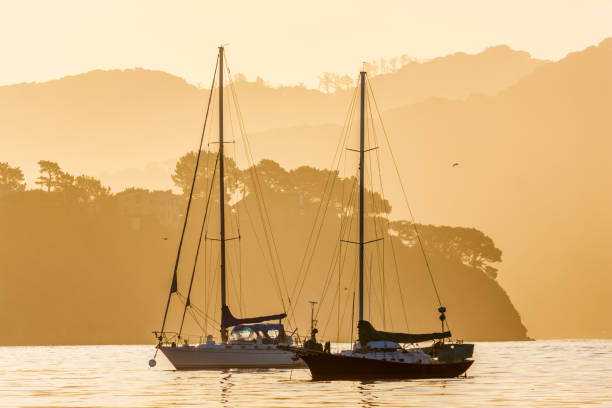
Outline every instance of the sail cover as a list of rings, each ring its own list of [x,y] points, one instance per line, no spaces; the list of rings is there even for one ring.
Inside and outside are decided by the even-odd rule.
[[[431,340],[447,338],[451,337],[451,332],[447,331],[442,333],[412,334],[406,333],[398,333],[378,331],[367,321],[362,320],[358,322],[359,343],[364,346],[371,341],[392,341],[398,343],[416,343]]]
[[[248,318],[244,318],[240,319],[233,316],[228,306],[224,305],[222,308],[222,314],[221,327],[224,328],[231,327],[243,324],[247,324],[258,323],[273,320],[279,320],[284,318],[288,315],[285,313],[274,315],[261,316]]]

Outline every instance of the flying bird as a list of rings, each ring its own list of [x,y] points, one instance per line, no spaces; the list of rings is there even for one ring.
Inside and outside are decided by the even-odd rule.
[[[459,165],[459,164],[460,163],[456,162],[452,164],[452,167],[455,167]]]

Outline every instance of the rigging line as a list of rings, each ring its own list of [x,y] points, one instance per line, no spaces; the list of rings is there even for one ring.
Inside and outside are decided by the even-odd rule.
[[[286,308],[280,287],[280,280],[278,276],[279,273],[276,266],[277,262],[286,289],[286,284],[285,277],[282,271],[282,266],[280,262],[280,258],[272,230],[271,224],[261,189],[261,184],[257,176],[257,172],[250,148],[250,144],[246,132],[234,83],[229,72],[229,64],[227,64],[231,95],[234,101],[235,106],[244,146],[245,156],[250,165],[253,182],[256,201],[259,209],[259,213],[264,231],[264,236],[270,257],[273,272],[276,278],[282,307],[285,312]],[[276,264],[272,246],[269,241],[272,240],[276,254]],[[262,209],[262,200],[265,213]]]
[[[341,262],[338,262],[338,282],[337,299],[338,303],[337,324],[337,331],[336,342],[339,342],[340,324],[340,313],[341,291]]]
[[[282,304],[282,290],[280,286],[280,282],[277,275],[274,274],[271,270],[269,263],[269,261],[271,265],[271,261],[265,256],[265,252],[263,248],[261,243],[262,241],[259,236],[257,232],[256,227],[250,212],[248,204],[245,202],[243,202],[244,207],[247,214],[247,218],[249,221],[257,244],[260,251],[263,255],[263,259],[266,271],[269,275],[272,281],[275,286],[279,299]]]
[[[282,303],[282,290],[280,286],[280,283],[273,273],[271,271],[268,264],[268,259],[264,256],[264,263],[266,272],[268,273],[274,285],[277,290],[277,294]],[[261,245],[261,240],[255,228],[255,225],[249,211],[248,206],[245,201],[244,206],[247,214],[247,218],[249,221],[259,249],[263,255],[264,251]]]
[[[219,291],[215,290],[218,283],[218,279],[220,279],[220,255],[218,252],[216,255],[216,261],[214,262],[215,268],[212,267],[213,264],[212,257],[210,257],[210,271],[219,271],[219,273],[214,273],[212,277],[211,285],[209,286],[208,291],[207,297],[205,300],[205,316],[211,316],[209,311],[212,307],[216,306],[218,297]],[[212,320],[214,324],[220,326],[220,323],[216,321],[212,317],[207,319]],[[211,324],[210,325],[214,333],[216,331],[216,327]],[[212,253],[212,247],[213,243],[210,241],[210,250]]]
[[[371,319],[371,312],[372,296],[372,260],[373,254],[370,254],[370,267],[369,269],[370,271],[368,279],[369,279],[368,288],[368,297],[367,295],[368,301],[368,319],[372,320]]]
[[[386,323],[387,309],[389,312],[389,316],[391,327],[394,327],[393,320],[393,315],[387,308],[384,301],[386,298],[386,268],[384,256],[384,240],[382,243],[383,252],[382,259],[380,255],[380,246],[377,242],[376,248],[377,252],[377,257],[382,280],[382,297],[383,329],[386,329]],[[372,195],[372,204],[375,210],[374,214],[382,213],[384,217],[387,213],[383,209],[385,199],[384,188],[380,166],[380,158],[379,149],[376,149],[376,160],[378,171],[378,175],[380,190],[380,196],[382,200],[380,203],[381,208],[379,213],[373,194]],[[370,135],[378,147],[378,139],[376,133],[376,129],[371,107],[371,91],[367,95],[366,104],[369,112],[368,143],[371,143]],[[379,217],[375,216],[373,220],[375,231],[378,237],[378,223]],[[370,183],[374,186],[374,178],[372,172],[372,165],[369,168]],[[399,288],[402,306],[404,305],[403,295],[400,284]],[[402,311],[407,325],[405,306]],[[381,225],[380,229],[383,234],[384,229]]]
[[[259,212],[258,213],[262,224],[265,241],[273,271],[277,281],[280,293],[280,298],[283,309],[283,311],[287,311],[282,293],[281,280],[278,276],[280,273],[284,284],[286,282],[284,279],[284,275],[281,270],[279,274],[277,266],[273,246],[276,247],[273,235],[267,235],[271,233],[271,225],[269,225],[269,219],[267,219],[267,212],[265,202],[263,202],[263,198],[262,187],[257,178],[255,166],[251,166],[251,172],[253,173],[254,183],[254,189]],[[278,257],[278,253],[276,249],[276,257]],[[285,290],[287,292],[288,291],[285,284]],[[282,268],[282,266],[278,267]]]
[[[329,181],[333,179],[329,192],[329,197],[325,199],[326,190],[324,188],[324,194],[320,202],[319,209],[324,208],[320,220],[319,228],[316,234],[316,238],[313,242],[310,257],[303,271],[303,276],[297,297],[299,300],[306,278],[306,274],[309,269],[313,259],[316,248],[318,244],[322,228],[332,195],[335,184],[338,178],[337,170],[340,164],[341,154],[338,154],[340,148],[346,145],[351,125],[351,120],[354,110],[357,92],[355,88],[353,104],[352,102],[347,119],[347,127],[345,130],[345,134],[340,138],[340,142],[334,155],[334,161],[336,161],[336,157],[338,157],[338,161],[335,169],[330,173],[326,182],[326,188]],[[315,230],[318,221],[315,217],[315,222],[313,226],[313,231]],[[321,304],[319,304],[317,314],[317,316],[321,308]],[[303,261],[307,258],[307,253],[305,253]],[[294,308],[297,306],[297,300],[294,304]],[[323,202],[326,202],[326,206],[322,206]],[[309,238],[309,246],[312,237]],[[339,247],[340,242],[336,243]],[[342,224],[341,226],[341,234],[342,232]],[[333,256],[335,256],[335,249]]]
[[[344,256],[342,256],[342,244],[341,240],[338,240],[332,256],[332,262],[325,281],[322,294],[320,298],[321,299],[317,310],[316,316],[317,318],[324,302],[330,285],[331,286],[332,272],[335,267],[336,262],[340,262],[344,265],[348,254],[348,249],[344,251]],[[340,239],[346,233],[347,238],[350,235],[353,225],[356,212],[351,210],[351,217],[346,217],[344,225],[341,225],[340,232]],[[353,185],[347,206],[350,209],[352,202],[355,206],[354,201],[357,196],[356,192],[357,190],[357,178],[353,176]],[[336,259],[336,252],[339,252],[337,260]]]
[[[371,90],[372,96],[376,110],[381,122],[381,126],[387,142],[397,176],[398,176],[403,195],[407,206],[420,248],[424,258],[426,265],[439,305],[442,304],[440,296],[433,276],[428,258],[422,242],[414,216],[408,201],[407,196],[399,171],[395,157],[391,148],[390,140],[386,131],[386,129],[382,121],[382,116],[372,91],[371,85],[368,80],[368,86]]]
[[[217,62],[215,68],[207,107],[199,145],[193,179],[191,186],[190,195],[188,200],[184,223],[178,248],[173,274],[172,282],[163,319],[159,340],[161,341],[161,334],[164,330],[171,299],[172,293],[177,292],[178,286],[177,272],[178,268],[181,251],[191,205],[195,182],[196,182],[197,174],[206,128],[212,95],[213,94],[212,90],[214,87],[216,74],[219,63],[219,58],[217,58]]]
[[[395,248],[393,238],[389,236],[390,244],[393,257],[395,273],[399,291],[404,319],[407,329],[409,329],[409,326],[407,314],[407,309],[405,303],[401,282],[399,275],[399,270]],[[377,149],[376,152],[378,172],[379,182],[381,190],[381,195],[384,203],[385,198],[383,181],[382,179],[381,162],[379,149]],[[387,233],[388,235],[389,223],[389,217],[387,212],[382,212],[383,216],[386,220],[387,224]],[[374,130],[373,136],[375,142],[378,146],[378,138],[376,133]],[[371,119],[373,122],[372,111],[370,108],[370,113]],[[373,93],[371,91],[368,96],[373,97]],[[384,253],[384,245],[383,247],[383,255]]]
[[[271,254],[273,266],[276,268],[274,261],[276,261],[280,270],[280,274],[283,280],[286,292],[288,292],[282,266],[280,262],[280,258],[274,237],[266,204],[263,198],[263,191],[257,174],[257,170],[254,166],[254,160],[252,155],[252,151],[244,125],[235,85],[231,77],[231,73],[229,68],[229,64],[226,64],[232,95],[235,103],[236,114],[239,120],[239,127],[241,130],[241,135],[245,141],[245,147],[248,147],[248,154],[245,154],[252,164],[256,182],[258,183],[260,188],[259,193],[255,196],[259,196],[265,211],[265,221],[262,217],[262,222],[264,225],[264,230],[267,234],[269,232],[276,256],[276,260],[272,254]],[[283,309],[284,307],[284,301],[283,303]]]
[[[190,309],[191,308],[200,314],[201,316],[206,317],[214,323],[216,324],[220,324],[220,322],[217,322],[216,319],[215,319],[200,308],[197,304],[193,303],[190,305]]]
[[[201,330],[204,331],[204,328],[202,324],[198,321],[198,317],[196,313],[195,313],[193,309],[189,308],[189,312],[192,318],[192,319]],[[180,336],[179,339],[180,341]]]
[[[257,186],[258,194],[260,198],[257,202],[260,209],[260,217],[264,226],[264,234],[270,255],[271,261],[274,266],[275,273],[280,275],[286,293],[288,294],[288,289],[285,276],[280,259],[280,257],[273,231],[266,202],[263,196],[263,189],[258,175],[256,166],[253,166],[252,169]],[[284,299],[281,295],[281,303],[284,311],[288,311],[285,305]],[[275,261],[278,265],[278,270],[275,265]]]
[[[190,299],[195,274],[196,270],[201,246],[202,238],[204,234],[204,231],[207,220],[209,206],[213,188],[216,171],[219,160],[219,153],[216,157],[215,165],[211,179],[206,203],[205,210],[202,222],[201,229],[196,250],[195,258],[189,285],[186,304],[184,309],[178,334],[179,340],[181,337],[186,311],[190,304],[191,298]]]
[[[208,281],[208,273],[210,261],[209,251],[207,249],[209,245],[205,239],[204,252],[204,285],[203,289],[204,293],[204,308],[207,309],[206,302],[208,299],[208,294],[206,289]],[[205,337],[207,334],[206,327],[207,323],[207,319],[205,316],[204,323],[204,329],[202,333]]]
[[[304,266],[308,257],[309,251],[311,245],[316,245],[316,241],[312,241],[321,211],[327,192],[327,188],[330,181],[338,175],[334,175],[334,170],[330,170],[324,186],[315,217],[307,242],[307,246],[300,265],[298,269],[298,275],[291,296],[293,298],[302,278],[302,274],[305,274]],[[346,117],[341,130],[336,149],[332,158],[330,169],[333,169],[336,162],[337,155],[341,153],[341,149],[345,142],[346,136],[346,127],[350,122],[352,117],[357,94],[357,88],[355,88],[353,94]],[[338,157],[336,168],[338,167],[342,157]],[[312,250],[314,253],[314,248]]]
[[[322,307],[322,304],[325,303],[327,293],[331,284],[333,276],[333,272],[336,266],[336,263],[341,263],[343,258],[342,257],[342,243],[341,239],[338,239],[335,246],[331,256],[330,265],[325,279],[323,284],[322,293],[319,298],[320,300],[319,305],[317,309],[316,317],[318,317],[319,312]],[[347,226],[350,226],[349,222],[345,220],[345,222],[340,224],[340,236],[342,237],[346,230]],[[354,182],[353,186],[356,184]],[[347,252],[345,250],[345,255]]]
[[[352,227],[351,221],[354,219],[355,211],[350,207],[354,196],[357,177],[353,176],[353,184],[347,205],[348,211],[345,209],[341,211],[340,238],[332,255],[332,262],[323,288],[322,299],[317,310],[317,318],[325,300],[327,292],[331,283],[332,273],[335,268],[336,261],[342,271],[348,252],[348,247],[344,252],[344,257],[342,254],[342,247],[341,242],[342,238],[346,232],[348,226],[348,233],[349,237]],[[345,128],[346,132],[342,141],[341,147],[346,145],[352,126],[352,118],[355,111],[357,96],[357,86],[354,92],[354,98],[350,107]],[[332,195],[334,195],[334,191],[332,186],[328,200],[332,200]],[[308,270],[314,256],[314,248],[307,269]],[[341,180],[343,190],[346,182]],[[338,160],[342,159],[342,154],[338,154]],[[321,220],[321,228],[324,222],[324,216]],[[320,228],[319,230],[316,243],[321,232]],[[333,183],[338,179],[337,174]],[[337,167],[339,167],[339,161]],[[327,205],[329,207],[329,201]]]
[[[230,231],[235,225],[236,231],[231,233],[239,238],[237,245],[231,245],[229,250],[233,253],[233,257],[238,260],[238,270],[239,280],[241,280],[241,272],[238,246],[240,246],[240,230],[237,221],[239,216],[237,208],[235,204],[230,207],[230,215],[229,217],[230,221],[229,225]],[[236,148],[234,143],[232,143],[233,149],[233,158],[235,165],[233,169],[230,173],[231,179],[233,186],[238,186],[238,179],[237,175],[238,170],[237,165],[237,158],[235,152]],[[228,112],[230,124],[230,130],[233,140],[236,141],[235,122],[232,113],[231,105],[228,101]],[[235,283],[235,276],[232,276],[234,288],[234,293],[237,293],[238,301],[238,306],[240,314],[243,315],[242,304],[242,292],[237,290],[242,286],[237,287]],[[227,68],[228,78],[232,76]],[[231,270],[229,271],[235,274],[235,271]]]
[[[377,241],[376,246],[377,262],[379,270],[378,277],[381,283],[381,298],[383,301],[382,305],[383,323],[383,330],[386,326],[386,310],[384,301],[386,298],[385,294],[386,292],[385,266],[384,261],[384,251],[382,257],[380,254],[380,245]],[[371,148],[372,144],[370,137],[375,131],[374,126],[374,122],[372,118],[369,102],[366,95],[365,105],[366,113],[369,109],[370,114],[369,121],[367,115],[365,119],[367,123],[366,129],[366,133],[368,144]],[[376,203],[374,180],[372,173],[372,165],[369,165],[367,173],[371,187],[370,196],[371,203],[373,210],[373,214],[378,214],[378,207]],[[372,216],[372,222],[374,227],[375,237],[379,237],[377,221],[376,215]],[[385,204],[382,202],[381,206]]]
[[[355,278],[357,269],[357,263],[355,263],[353,270],[350,287],[354,287]],[[326,320],[326,324],[324,327],[322,331],[322,336],[323,338],[326,331],[328,326],[332,319],[331,316],[331,312],[329,316],[330,317]],[[348,301],[348,296],[346,297],[344,306],[342,309],[343,313],[342,314],[342,320],[344,320],[344,310],[346,309]],[[340,314],[340,302],[337,303],[338,307],[338,314]],[[333,298],[332,303],[333,305],[333,303],[334,299]]]
[[[348,301],[350,298],[347,293],[347,296],[344,302],[344,304],[342,308],[342,312],[341,321],[345,321],[344,319],[346,311],[347,311],[349,302]],[[354,289],[356,280],[356,267],[353,271],[353,274],[351,274],[351,279],[350,283],[348,287],[350,287]]]
[[[238,254],[238,265],[239,287],[239,310],[242,316],[243,315],[244,303],[243,288],[243,284],[242,276],[243,278],[242,259],[243,254],[242,247],[242,241],[240,238],[237,243],[236,247]],[[233,207],[236,212],[234,219],[236,224],[237,236],[240,237],[241,235],[239,201]],[[240,182],[238,175],[238,169],[236,164],[235,175],[235,182],[239,189],[241,181]],[[237,165],[238,158],[236,151],[236,145],[234,142],[233,147],[233,153],[234,159]],[[244,188],[244,182],[243,185],[241,201],[245,199]]]
[[[345,264],[348,253],[348,247],[344,252],[344,257],[342,254],[342,237],[346,235],[349,238],[353,226],[356,212],[351,206],[356,206],[354,201],[357,197],[356,193],[357,189],[357,176],[352,176],[353,183],[348,203],[345,207],[350,209],[349,213],[350,216],[345,217],[343,222],[341,222],[340,231],[340,237],[332,254],[332,262],[323,286],[323,291],[321,296],[321,300],[317,309],[317,318],[318,316],[326,297],[329,286],[331,283],[333,269],[335,268],[336,262]],[[338,252],[337,259],[335,258]]]
[[[252,156],[250,144],[248,137],[244,128],[244,125],[235,87],[230,74],[230,87],[239,119],[240,126],[245,149],[245,155],[251,162],[251,167],[253,175],[254,184],[260,189],[254,188],[260,213],[260,217],[264,228],[264,235],[275,274],[279,274],[276,268],[275,259],[280,270],[280,274],[283,280],[286,292],[288,293],[286,282],[281,263],[280,258],[274,237],[266,204],[263,198],[263,191],[261,187],[261,183],[258,176],[256,166],[254,166],[254,160]],[[284,300],[281,295],[281,303],[284,311],[286,311]],[[271,239],[272,245],[269,244]],[[263,205],[263,212],[261,208]],[[276,254],[276,260],[274,256]]]
[[[217,259],[216,270],[218,270],[218,272],[215,277],[216,278],[217,278],[213,284],[220,283],[221,279],[221,274],[220,270],[221,264],[221,256],[222,255],[218,254]],[[214,290],[214,297],[213,306],[216,306],[221,304],[221,298],[220,291],[216,290]],[[219,321],[222,321],[222,316],[220,311],[219,314]],[[223,343],[223,337],[221,340],[222,340]],[[218,303],[216,302],[219,301]],[[214,332],[214,327],[213,330]]]
[[[216,286],[215,274],[212,275],[212,282],[213,286],[206,285],[206,281],[210,279],[210,274],[212,270],[213,255],[208,255],[208,261],[205,265],[205,284],[204,288],[205,302],[205,307],[206,313],[204,325],[205,329],[209,328],[209,323],[207,318],[208,314],[208,308],[210,303],[210,299],[213,297],[212,293]],[[212,248],[213,242],[205,239],[205,249],[205,253],[209,254],[213,254]],[[215,112],[214,111],[218,89],[217,87],[212,89],[213,94],[211,111]],[[211,223],[208,222],[207,221],[207,229]],[[208,331],[205,331],[205,335],[208,335]],[[211,144],[209,139],[208,147]],[[208,247],[208,251],[206,252],[206,247]],[[213,121],[215,118],[213,115]],[[217,257],[219,256],[217,253]],[[209,153],[210,156],[210,150]],[[214,332],[214,326],[213,329]]]
[[[378,269],[382,273],[377,274],[380,287],[381,295],[380,300],[377,304],[383,321],[383,329],[386,325],[385,291],[386,281],[384,271],[385,273],[384,252],[384,240],[376,243],[376,257]],[[372,166],[369,166],[369,172],[367,173],[370,177],[371,190],[369,195],[371,200],[375,215],[379,209],[376,204],[373,178],[372,173]],[[375,132],[374,122],[371,113],[371,109],[369,109],[370,115],[369,121],[367,115],[365,118],[368,127],[366,127],[369,146],[371,146],[370,131]],[[373,224],[374,224],[376,237],[378,237],[378,226],[376,222],[376,217],[374,217]],[[369,280],[371,286],[372,282],[372,269],[370,266],[370,275]],[[365,104],[367,110],[370,106],[367,98]],[[383,248],[382,257],[380,253],[380,244]],[[374,293],[374,298],[378,299],[376,290]],[[383,201],[384,199],[384,193],[382,193]],[[372,294],[372,290],[370,288],[370,295]],[[371,261],[374,254],[371,254]],[[375,149],[378,153],[379,149]],[[371,307],[369,312],[371,315]]]
[[[348,308],[348,301],[350,297],[349,298],[348,294],[345,300],[344,305],[342,309],[342,314],[341,321],[344,321],[345,314]],[[357,269],[354,269],[354,273],[352,275],[349,287],[350,287],[354,289],[355,287],[357,273],[355,273]],[[352,317],[351,322],[351,326],[354,322]],[[353,312],[354,310],[354,304],[353,306]]]
[[[233,262],[229,259],[225,262],[227,262],[228,269],[229,283],[232,287],[234,293],[238,293],[238,287],[236,283],[236,280]]]

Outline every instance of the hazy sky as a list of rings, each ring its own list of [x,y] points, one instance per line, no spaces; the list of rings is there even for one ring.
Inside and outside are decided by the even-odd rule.
[[[322,0],[296,1],[120,1],[116,0],[90,1],[81,0],[27,1],[0,0],[0,84],[46,80],[99,68],[105,69],[142,67],[167,71],[185,78],[189,81],[207,83],[216,57],[216,45],[229,42],[228,57],[234,72],[244,72],[250,80],[259,75],[273,84],[296,84],[302,82],[316,87],[321,71],[348,73],[357,70],[363,60],[407,54],[419,58],[430,58],[458,51],[477,52],[490,45],[507,44],[513,48],[525,50],[540,58],[559,59],[570,51],[582,49],[612,35],[612,0],[582,0],[578,1],[540,0],[387,1],[336,1]]]

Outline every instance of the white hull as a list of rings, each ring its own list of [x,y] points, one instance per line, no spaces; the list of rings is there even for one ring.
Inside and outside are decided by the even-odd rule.
[[[245,345],[230,345],[217,344],[210,346],[206,345],[196,346],[180,346],[176,347],[164,346],[159,348],[177,370],[202,369],[256,368],[304,368],[305,364],[301,359],[297,359],[294,353],[277,349],[275,345],[263,345],[259,346]]]

